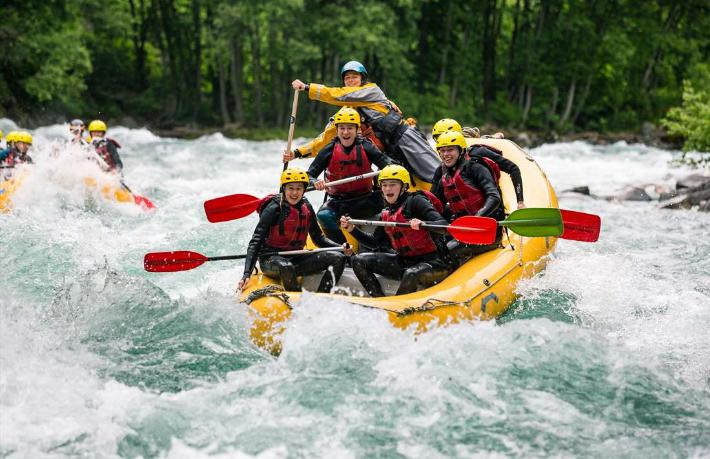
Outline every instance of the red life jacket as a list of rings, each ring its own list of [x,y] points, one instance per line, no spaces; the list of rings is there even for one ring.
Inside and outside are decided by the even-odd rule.
[[[415,257],[430,254],[437,251],[437,247],[429,232],[424,229],[416,230],[406,227],[384,227],[385,232],[389,238],[393,249],[400,255],[407,257]],[[404,214],[404,209],[409,198],[407,198],[402,204],[393,214],[387,209],[383,210],[381,217],[381,221],[407,223],[408,219]]]
[[[473,215],[480,210],[485,202],[486,196],[479,188],[472,186],[463,180],[460,173],[462,168],[460,166],[453,176],[446,174],[442,174],[441,184],[447,201],[452,212],[456,215]],[[480,163],[486,166],[489,170],[496,184],[497,184],[500,178],[500,168],[494,161],[486,157],[480,157]]]
[[[340,142],[336,140],[334,144],[332,156],[329,164],[326,169],[325,174],[327,181],[334,181],[371,172],[371,164],[361,143],[356,143],[348,155]],[[333,196],[354,195],[364,194],[373,190],[373,183],[371,179],[364,179],[334,187],[328,189],[328,194]]]
[[[313,217],[305,200],[301,200],[300,206],[295,207],[284,201],[281,212],[288,212],[287,216],[280,215],[278,223],[273,225],[265,243],[270,247],[286,250],[303,249],[305,246],[311,219]],[[258,204],[257,211],[260,214],[269,202],[275,199],[279,195],[271,194],[261,199]]]
[[[419,192],[425,196],[432,204],[435,209],[438,213],[443,215],[444,208],[443,204],[437,196],[427,190],[419,190],[416,192]]]
[[[113,158],[108,150],[107,144],[110,142],[113,143],[116,148],[122,148],[114,139],[108,138],[104,138],[96,145],[96,152],[106,164],[109,168],[110,172],[116,169],[117,165]]]
[[[26,154],[22,154],[11,146],[9,154],[0,162],[0,164],[6,168],[13,168],[16,164],[29,163],[33,162],[32,161],[30,156]]]

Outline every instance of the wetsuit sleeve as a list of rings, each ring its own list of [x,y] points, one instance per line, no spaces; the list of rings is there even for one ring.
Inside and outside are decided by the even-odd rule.
[[[271,228],[275,224],[277,224],[280,213],[280,207],[277,201],[271,201],[263,210],[252,237],[248,245],[243,278],[249,277],[254,269],[260,251],[267,238]]]
[[[308,90],[310,100],[317,100],[329,104],[338,106],[367,107],[383,113],[388,113],[390,109],[390,105],[383,91],[374,83],[368,83],[362,86],[356,87],[329,87],[319,84],[311,83]]]
[[[7,148],[0,151],[0,161],[4,160],[9,156],[10,150],[11,149]]]
[[[309,202],[307,205],[312,216],[310,220],[309,229],[309,234],[314,244],[318,247],[339,247],[341,245],[331,240],[324,235],[317,221],[316,214],[313,209],[313,208]]]
[[[369,234],[356,227],[351,234],[356,239],[360,242],[371,247],[375,247],[377,251],[388,252],[391,250],[391,245],[389,239],[386,234],[383,227],[377,227],[373,233],[374,234]]]
[[[123,170],[123,164],[118,153],[118,150],[114,142],[108,140],[107,145],[107,149],[111,157],[112,161],[116,164],[116,168],[119,172]]]
[[[370,162],[376,164],[380,170],[389,165],[393,164],[392,159],[385,155],[372,143],[368,141],[364,141],[363,144],[364,149]]]
[[[474,157],[479,156],[486,157],[496,162],[502,171],[506,173],[510,176],[513,183],[517,201],[522,203],[524,200],[522,178],[520,169],[514,162],[484,147],[476,147],[471,152],[471,156]]]
[[[479,216],[483,216],[492,217],[502,202],[501,197],[493,177],[487,167],[476,162],[467,161],[461,171],[461,177],[469,184],[479,189],[484,193],[486,198],[484,203],[480,210],[474,215]]]
[[[417,218],[427,223],[437,225],[448,225],[449,223],[444,217],[435,210],[431,202],[424,195],[416,194],[410,197],[409,208],[412,218]],[[436,233],[445,234],[447,231],[443,229],[432,229],[431,231]]]
[[[311,184],[316,181],[322,172],[325,171],[329,164],[333,153],[334,143],[335,142],[331,142],[325,147],[319,151],[316,157],[311,164],[307,172],[311,180]]]
[[[437,167],[434,173],[432,181],[431,193],[435,195],[443,204],[446,200],[441,183],[441,181],[443,174],[443,170],[441,165]]]
[[[337,134],[337,128],[332,122],[332,117],[330,122],[327,124],[324,131],[320,135],[303,145],[296,147],[295,150],[298,154],[297,157],[304,158],[308,158],[318,155],[316,154],[334,140]]]

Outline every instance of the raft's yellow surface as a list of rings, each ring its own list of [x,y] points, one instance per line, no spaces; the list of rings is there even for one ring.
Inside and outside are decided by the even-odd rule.
[[[314,294],[338,298],[348,302],[386,311],[391,324],[400,328],[415,326],[418,331],[426,331],[429,327],[478,318],[488,319],[500,316],[515,299],[515,288],[520,279],[529,278],[544,268],[545,257],[554,247],[557,238],[525,238],[509,232],[509,240],[504,233],[502,241],[504,247],[480,255],[467,262],[439,284],[410,294],[377,298],[324,294]],[[279,283],[261,274],[252,275],[239,300],[248,303],[253,321],[249,336],[256,345],[276,354],[281,350],[280,336],[291,314],[291,307],[299,301],[301,292],[285,292]],[[545,175],[536,162],[514,143],[506,139],[466,139],[469,143],[488,145],[502,151],[505,157],[516,163],[521,171],[525,196],[526,207],[558,207],[556,195]],[[500,184],[507,213],[517,209],[517,202],[512,183],[507,174],[502,174]]]
[[[97,183],[96,179],[87,176],[84,181],[88,188],[92,189],[96,189],[98,188],[101,194],[105,199],[125,203],[135,203],[134,195],[119,184],[119,185],[108,183]]]
[[[0,181],[0,213],[7,213],[12,210],[12,206],[11,197],[19,187],[22,181],[22,177]]]

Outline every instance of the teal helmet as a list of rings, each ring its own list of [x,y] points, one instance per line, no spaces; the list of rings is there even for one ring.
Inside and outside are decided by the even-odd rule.
[[[364,65],[357,61],[348,61],[341,69],[341,77],[343,77],[347,71],[355,71],[363,75],[363,79],[367,78],[368,74],[366,69]]]

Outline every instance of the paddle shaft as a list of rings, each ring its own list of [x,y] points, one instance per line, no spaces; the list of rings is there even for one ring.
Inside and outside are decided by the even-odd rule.
[[[325,187],[332,187],[344,184],[377,176],[380,174],[380,170],[371,172],[338,180],[333,181],[325,183]],[[306,191],[314,191],[316,187],[310,186],[306,188]]]
[[[392,227],[411,227],[410,223],[404,222],[376,221],[368,220],[364,220],[350,219],[349,222],[355,225],[373,226]],[[420,226],[421,228],[434,229],[447,229],[451,228],[462,229],[470,229],[468,228],[455,226],[453,225],[443,225],[429,224],[423,222]]]
[[[298,104],[299,90],[295,90],[292,105],[292,110],[291,115],[289,119],[289,130],[286,151],[290,152],[291,150],[293,138],[294,134],[297,111]],[[284,162],[283,170],[286,170],[288,166],[288,162]]]
[[[324,248],[308,249],[285,251],[270,253],[260,254],[263,256],[267,256],[280,255],[278,256],[296,255],[314,253],[328,251],[342,251],[344,247],[326,247]],[[242,254],[238,255],[221,256],[211,257],[207,257],[207,261],[213,261],[230,260],[243,259],[247,257],[247,254]]]

